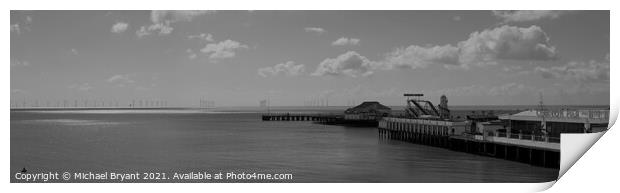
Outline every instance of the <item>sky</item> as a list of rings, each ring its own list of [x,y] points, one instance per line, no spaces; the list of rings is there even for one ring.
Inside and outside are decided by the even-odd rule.
[[[330,105],[349,106],[366,101],[375,101],[396,106],[405,104],[404,93],[423,93],[428,100],[438,103],[440,95],[447,95],[450,105],[537,105],[542,94],[545,105],[609,105],[610,85],[610,18],[609,11],[480,11],[264,11],[140,11],[10,11],[10,86],[12,103],[55,103],[62,100],[97,101],[127,105],[133,100],[167,101],[169,106],[198,106],[200,98],[212,101],[218,106],[258,106],[260,100],[269,99],[271,106],[300,106],[326,103]]]

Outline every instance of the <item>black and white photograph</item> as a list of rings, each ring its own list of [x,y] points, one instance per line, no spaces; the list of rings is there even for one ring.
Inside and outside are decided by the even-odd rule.
[[[10,147],[10,183],[534,183],[555,182],[563,173],[564,134],[602,134],[611,127],[610,84],[610,10],[418,10],[414,7],[404,7],[400,10],[214,10],[198,6],[193,10],[91,10],[7,10],[10,14],[10,123],[6,124]]]

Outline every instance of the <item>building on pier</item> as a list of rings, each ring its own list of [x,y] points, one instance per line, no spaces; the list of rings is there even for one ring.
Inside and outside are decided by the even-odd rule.
[[[492,121],[482,122],[478,122],[474,125],[476,125],[475,129],[475,133],[479,134],[483,134],[491,136],[496,134],[497,133],[505,133],[507,132],[505,123],[499,120],[496,120]]]
[[[345,110],[344,115],[344,120],[360,120],[377,121],[384,117],[388,117],[391,113],[391,108],[387,107],[388,106],[383,105],[376,101],[366,101],[359,105],[349,109]]]
[[[505,124],[508,132],[530,135],[546,135],[550,137],[554,137],[559,138],[561,133],[587,133],[598,132],[607,130],[609,119],[609,110],[570,110],[564,109],[560,110],[547,110],[543,111],[539,110],[531,110],[525,111],[511,115],[498,116]]]
[[[400,131],[433,135],[447,136],[462,135],[467,132],[469,123],[465,121],[461,122],[457,122],[440,120],[418,119],[401,118],[389,117],[384,117],[379,123],[379,128],[387,128],[395,130]]]
[[[484,130],[491,130],[491,129],[495,130],[500,129],[496,127],[501,125],[501,129],[505,129],[503,123],[499,121],[498,116],[491,114],[472,114],[466,116],[466,119],[468,123],[469,127],[468,132],[474,134],[481,134],[485,132]]]

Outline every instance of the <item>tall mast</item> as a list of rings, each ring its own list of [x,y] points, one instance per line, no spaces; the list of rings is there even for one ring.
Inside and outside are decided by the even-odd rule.
[[[541,117],[541,131],[542,131],[546,134],[547,134],[546,121],[545,117],[546,111],[543,101],[543,97],[542,92],[539,92],[539,113]]]

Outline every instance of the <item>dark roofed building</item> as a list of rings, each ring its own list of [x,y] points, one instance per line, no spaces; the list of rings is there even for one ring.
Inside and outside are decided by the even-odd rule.
[[[367,101],[355,107],[347,109],[345,112],[345,119],[350,120],[378,120],[379,118],[387,116],[391,114],[391,108],[387,107],[388,106],[383,105],[376,101]]]

